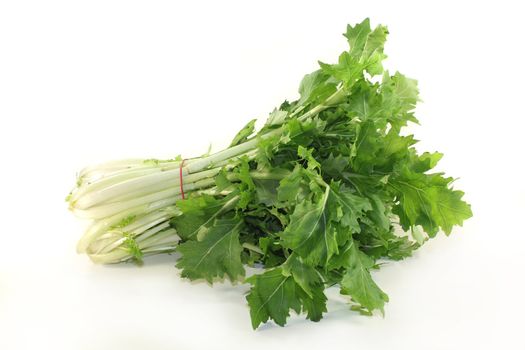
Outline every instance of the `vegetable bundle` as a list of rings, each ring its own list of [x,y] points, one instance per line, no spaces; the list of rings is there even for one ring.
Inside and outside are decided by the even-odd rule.
[[[472,215],[469,205],[462,200],[463,192],[451,188],[452,178],[430,171],[442,157],[440,153],[419,153],[414,149],[415,140],[412,135],[403,136],[401,132],[408,122],[418,123],[413,113],[418,99],[417,83],[399,73],[389,74],[382,66],[387,29],[383,25],[372,29],[368,19],[353,27],[349,25],[345,34],[349,47],[334,65],[320,62],[320,69],[304,76],[299,88],[300,98],[292,102],[286,101],[271,113],[264,126],[256,132],[254,119],[240,130],[226,150],[191,159],[149,160],[128,160],[108,163],[83,170],[79,176],[77,186],[68,197],[71,210],[80,217],[91,219],[92,223],[78,244],[78,251],[88,254],[96,263],[112,263],[141,259],[145,255],[177,251],[180,255],[177,264],[183,277],[193,280],[203,279],[211,283],[224,278],[252,284],[247,297],[254,329],[270,319],[283,326],[292,310],[318,322],[326,310],[325,287],[338,285],[342,295],[348,295],[351,308],[365,314],[378,310],[382,313],[388,297],[373,280],[370,271],[377,268],[379,259],[399,260],[406,257],[441,230],[447,233]],[[245,279],[245,265],[260,267],[259,272]]]

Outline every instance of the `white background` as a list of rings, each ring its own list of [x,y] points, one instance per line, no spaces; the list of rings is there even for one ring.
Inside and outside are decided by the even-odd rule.
[[[525,208],[524,161],[524,26],[519,1],[428,2],[380,1],[259,2],[201,1],[178,3],[171,1],[17,1],[0,2],[0,238],[0,349],[260,349],[325,348],[376,349],[525,349],[523,316],[525,312],[524,213]],[[302,76],[316,68],[317,59],[332,63],[346,46],[342,34],[347,23],[357,23],[366,17],[390,27],[387,67],[419,79],[422,99],[416,113],[422,125],[413,129],[422,149],[446,153],[439,168],[458,178],[457,187],[464,190],[476,216],[448,237],[440,236],[405,261],[390,263],[374,275],[380,286],[390,295],[385,317],[363,317],[349,311],[335,289],[330,291],[329,314],[318,324],[294,315],[284,329],[270,323],[252,332],[242,285],[209,285],[181,280],[172,256],[148,259],[144,265],[97,266],[74,252],[83,225],[67,211],[64,197],[73,185],[76,171],[88,164],[117,158],[191,156],[205,152],[210,142],[217,151],[252,117],[263,118],[284,99],[297,97],[296,89]]]

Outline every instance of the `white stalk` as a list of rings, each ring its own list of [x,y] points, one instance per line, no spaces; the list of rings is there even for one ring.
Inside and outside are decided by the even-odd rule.
[[[174,229],[169,228],[163,230],[152,236],[147,240],[140,242],[136,241],[141,252],[145,255],[172,252],[175,248],[180,240]],[[101,263],[105,264],[123,262],[134,258],[128,248],[125,244],[126,238],[124,237],[114,244],[111,249],[98,252],[88,252],[88,256],[96,263]]]
[[[103,177],[84,178],[80,178],[80,185],[73,192],[71,199],[71,201],[75,201],[81,196],[88,192],[98,190],[127,180],[144,176],[154,173],[162,172],[160,169],[153,169],[135,168],[133,169],[127,169],[114,173],[108,175]]]
[[[169,220],[167,220],[161,224],[158,225],[135,236],[136,241],[139,243],[145,240],[154,235],[158,232],[165,229],[170,227],[170,225]]]
[[[94,174],[102,174],[118,170],[132,167],[139,166],[144,163],[144,159],[123,159],[121,160],[115,160],[86,167],[80,171],[78,175],[80,178],[88,176],[92,176]]]
[[[150,247],[157,246],[161,246],[167,244],[177,243],[181,239],[177,234],[176,230],[172,229],[167,229],[160,232],[156,235],[149,237],[149,239],[141,242],[139,245],[140,249],[146,249]]]
[[[120,212],[125,211],[131,208],[163,200],[168,200],[172,199],[176,200],[181,199],[181,192],[180,186],[175,186],[175,187],[136,198],[130,200],[119,202],[104,204],[86,209],[85,210],[73,208],[72,210],[74,214],[81,218],[96,219],[102,219],[109,216],[115,215]],[[216,181],[212,178],[207,178],[194,183],[187,184],[184,189],[185,193],[194,190],[213,186]]]
[[[135,197],[172,187],[180,186],[180,172],[178,169],[159,173],[151,174],[144,176],[123,181],[96,191],[91,191],[78,198],[73,205],[76,209],[87,209],[99,203],[107,202],[113,199],[123,199]],[[214,176],[221,170],[219,168],[203,171],[196,174],[189,174],[183,167],[183,184],[189,184],[196,181]]]
[[[124,219],[131,216],[148,214],[175,204],[177,198],[169,198],[145,205],[138,206],[118,213],[112,216],[103,219],[92,224],[80,239],[77,245],[77,252],[81,253],[85,253],[87,248],[92,241],[109,230],[112,225],[116,225]]]

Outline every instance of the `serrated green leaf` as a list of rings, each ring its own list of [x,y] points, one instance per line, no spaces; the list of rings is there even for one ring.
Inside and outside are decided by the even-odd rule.
[[[341,210],[341,214],[338,218],[338,220],[344,227],[348,227],[353,233],[360,232],[359,219],[368,211],[372,210],[372,206],[369,199],[353,193],[348,188],[336,186],[334,182],[330,187],[333,195],[337,201]]]
[[[304,105],[313,102],[321,102],[325,100],[336,91],[337,87],[336,81],[330,79],[330,75],[325,74],[322,70],[318,70],[306,75],[305,75],[300,84],[299,88],[300,98],[297,103],[299,106]]]
[[[304,200],[296,206],[294,211],[291,215],[289,224],[285,229],[281,236],[284,246],[293,250],[313,264],[325,263],[332,255],[338,252],[337,232],[334,226],[330,225],[329,220],[329,214],[327,211],[327,206],[330,194],[330,188],[327,187],[321,199],[316,203],[308,200]]]
[[[327,312],[326,301],[327,303],[327,298],[324,292],[324,286],[320,285],[317,285],[312,289],[310,297],[302,297],[301,300],[303,305],[303,309],[307,314],[307,319],[316,322],[321,320],[323,316],[323,313]]]
[[[278,200],[285,203],[289,204],[293,204],[298,201],[300,202],[304,200],[310,192],[309,185],[309,179],[305,176],[304,172],[304,168],[297,164],[294,169],[290,175],[286,177],[281,180],[277,189]]]
[[[365,174],[371,173],[375,164],[375,160],[378,152],[380,151],[382,144],[381,136],[374,121],[370,120],[367,120],[360,124],[357,130],[357,137],[355,142],[352,146],[352,155],[351,162],[353,170],[358,173]]]
[[[463,192],[448,188],[452,180],[451,178],[445,178],[440,174],[423,174],[413,172],[405,168],[400,175],[391,180],[388,185],[395,190],[394,191],[399,200],[399,204],[394,207],[393,212],[399,216],[401,225],[404,230],[408,230],[411,226],[421,225],[425,231],[432,237],[436,235],[440,228],[447,234],[450,234],[454,225],[462,225],[463,221],[472,216],[472,212],[469,205],[462,200]]]
[[[431,153],[425,152],[420,155],[416,155],[414,151],[411,155],[410,166],[413,171],[417,173],[423,173],[428,171],[436,166],[443,156],[443,154],[438,152]]]
[[[314,321],[319,321],[322,317],[323,313],[327,311],[326,306],[327,299],[324,293],[324,286],[319,276],[312,268],[293,258],[294,263],[287,263],[282,266],[267,271],[262,274],[252,276],[246,280],[252,284],[247,300],[250,307],[250,312],[253,328],[256,329],[260,324],[272,319],[280,326],[284,326],[290,314],[290,310],[294,310],[298,314],[302,311],[307,312],[307,319]],[[308,288],[308,292],[304,291]]]
[[[283,274],[286,275],[292,275],[295,281],[304,291],[310,298],[313,298],[313,288],[322,284],[323,282],[320,275],[315,268],[303,262],[300,257],[296,256],[293,253],[282,266]]]
[[[262,274],[250,277],[246,281],[253,285],[246,299],[250,307],[250,312],[253,329],[255,329],[262,323],[266,323],[271,317],[279,326],[284,326],[289,315],[290,308],[294,310],[298,313],[301,311],[301,302],[296,292],[297,284],[293,281],[293,277],[283,275],[282,268],[275,268]]]
[[[227,275],[231,281],[235,281],[244,276],[245,272],[241,260],[242,247],[239,241],[239,234],[244,221],[238,218],[233,219],[216,219],[204,238],[200,241],[188,241],[179,245],[177,249],[181,256],[176,265],[182,271],[181,275],[192,280],[203,278],[212,284],[214,278],[222,278]]]
[[[370,274],[369,270],[374,264],[373,260],[360,250],[352,239],[347,245],[341,254],[344,260],[344,265],[346,271],[341,281],[341,293],[345,295],[349,295],[354,301],[369,311],[378,310],[384,313],[384,304],[388,301],[388,297],[377,285],[373,280]]]
[[[386,57],[383,52],[388,32],[387,27],[379,25],[373,30],[371,30],[369,18],[354,26],[348,25],[346,33],[344,35],[347,39],[350,46],[349,55],[355,58],[357,62],[365,63],[367,71],[372,75],[381,74],[382,70],[382,66],[381,63]]]
[[[343,82],[346,87],[349,88],[355,83],[357,79],[361,78],[363,75],[364,65],[357,59],[347,52],[343,52],[340,56],[337,64],[328,64],[321,62],[318,62],[323,72],[332,76],[336,79]]]
[[[349,165],[349,158],[340,154],[336,156],[331,152],[328,157],[323,160],[322,159],[321,168],[323,170],[323,174],[327,175],[333,178],[339,178],[345,170]]]
[[[240,160],[240,164],[235,168],[234,173],[236,177],[240,182],[238,186],[239,190],[239,200],[237,204],[237,208],[241,209],[245,209],[248,205],[253,199],[255,195],[255,190],[256,186],[250,174],[250,168],[249,163],[247,159],[244,158]]]
[[[313,149],[308,149],[302,146],[299,146],[298,151],[297,153],[300,158],[306,160],[307,162],[307,166],[309,170],[319,169],[320,167],[320,163],[313,157],[312,152],[313,154]]]
[[[277,126],[282,124],[285,122],[287,115],[288,117],[288,112],[286,111],[278,110],[276,109],[270,113],[269,117],[266,123],[267,126]]]
[[[278,200],[277,194],[277,190],[279,186],[279,180],[269,179],[253,179],[253,183],[254,181],[257,202],[264,204],[268,206],[272,206],[276,204]]]
[[[232,208],[238,202],[239,197],[235,195],[229,196],[219,199],[209,195],[203,195],[192,197],[177,202],[177,207],[181,210],[182,214],[173,218],[170,223],[177,231],[178,235],[185,240],[189,239],[196,240],[199,234],[204,234],[218,216]]]
[[[229,147],[231,147],[235,146],[244,142],[254,133],[255,127],[256,119],[253,119],[244,126],[236,135],[232,141]]]

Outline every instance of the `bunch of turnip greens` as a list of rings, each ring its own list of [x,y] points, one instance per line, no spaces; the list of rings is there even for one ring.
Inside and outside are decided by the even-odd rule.
[[[383,25],[371,29],[368,19],[353,27],[349,25],[345,34],[349,47],[335,64],[320,63],[320,69],[305,76],[299,87],[300,98],[292,102],[286,101],[271,113],[263,128],[256,132],[253,119],[235,137],[228,149],[188,160],[131,160],[109,163],[86,169],[80,174],[77,187],[68,197],[71,208],[77,215],[94,220],[77,247],[97,262],[110,263],[133,259],[140,260],[143,255],[176,251],[181,254],[177,264],[183,277],[193,280],[203,279],[211,283],[226,277],[232,281],[244,281],[252,285],[247,297],[254,329],[270,319],[283,326],[291,310],[305,314],[308,319],[318,322],[326,310],[325,287],[338,284],[342,294],[348,295],[352,309],[368,314],[376,310],[383,311],[387,296],[372,279],[370,270],[378,267],[378,259],[402,260],[441,230],[447,233],[472,215],[469,205],[462,200],[463,192],[451,188],[452,178],[431,171],[442,156],[438,153],[417,153],[413,136],[402,136],[401,130],[409,122],[418,123],[413,113],[418,97],[417,82],[399,73],[391,74],[382,67],[387,29]],[[263,267],[258,273],[245,279],[245,265]]]

